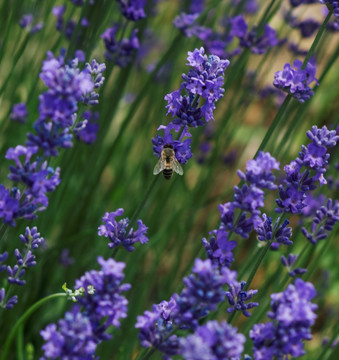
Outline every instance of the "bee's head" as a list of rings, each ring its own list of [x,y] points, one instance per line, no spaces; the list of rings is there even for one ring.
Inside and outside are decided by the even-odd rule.
[[[169,148],[173,149],[173,146],[170,144],[166,144],[162,147],[165,149],[165,148]]]

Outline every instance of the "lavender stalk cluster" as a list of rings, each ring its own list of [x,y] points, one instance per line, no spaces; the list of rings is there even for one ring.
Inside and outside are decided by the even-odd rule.
[[[140,43],[137,34],[139,29],[135,27],[131,32],[129,37],[122,38],[122,35],[118,35],[120,29],[120,33],[124,34],[124,28],[116,23],[111,27],[107,28],[101,36],[104,42],[106,48],[105,55],[106,59],[112,62],[119,67],[125,67],[130,64],[138,50],[140,49]],[[146,18],[145,8],[146,6],[146,0],[118,0],[120,7],[121,14],[125,17],[128,22],[135,22],[140,20]]]
[[[8,257],[8,253],[7,251],[0,255],[0,272],[7,271],[7,280],[9,285],[13,285],[22,286],[26,284],[26,282],[23,278],[28,268],[34,267],[36,264],[36,258],[33,251],[37,250],[44,243],[44,239],[40,235],[36,227],[30,228],[26,226],[25,234],[18,236],[25,247],[23,250],[15,249],[14,254],[16,259],[16,263],[13,267],[4,263]],[[18,301],[18,296],[16,295],[9,297],[9,292],[4,288],[0,288],[0,308],[11,309]]]
[[[312,244],[316,244],[319,241],[327,238],[329,234],[332,230],[334,226],[339,220],[339,202],[328,199],[326,205],[322,206],[316,211],[316,215],[314,217],[309,231],[304,227],[302,227],[302,233]]]
[[[250,336],[254,346],[253,350],[254,360],[273,359],[282,359],[291,356],[294,358],[299,357],[305,354],[303,341],[312,339],[310,329],[316,320],[316,315],[314,312],[318,307],[310,301],[315,297],[316,292],[313,286],[310,282],[305,282],[299,278],[294,281],[294,284],[288,286],[284,292],[273,294],[271,296],[271,311],[266,315],[273,320],[264,324],[255,324],[250,332]]]
[[[76,20],[72,19],[69,19],[66,24],[64,20],[64,16],[66,9],[66,5],[62,5],[60,6],[54,6],[52,9],[52,13],[56,18],[56,30],[62,33],[63,33],[67,40],[71,40],[77,24]],[[90,24],[87,18],[85,17],[84,17],[78,20],[78,21],[83,29],[87,28]],[[75,42],[78,43],[81,37],[81,29],[76,35]],[[84,5],[79,3],[78,3],[74,5]]]
[[[189,38],[194,36],[203,41],[205,47],[209,52],[222,57],[230,58],[241,53],[244,49],[248,49],[254,54],[263,54],[273,47],[280,45],[283,41],[279,40],[275,30],[267,23],[262,29],[256,26],[250,29],[243,15],[238,15],[232,18],[226,17],[221,24],[221,30],[217,32],[207,27],[198,25],[199,13],[191,13],[187,14],[183,12],[174,19],[174,26],[182,31]],[[255,11],[255,5],[253,1],[252,8]],[[251,5],[250,2],[244,6]],[[239,44],[235,44],[237,39]]]
[[[39,117],[34,126],[35,133],[28,133],[26,146],[19,145],[14,148],[9,148],[6,154],[6,159],[14,161],[14,165],[10,165],[9,179],[16,185],[9,190],[0,184],[0,217],[4,222],[14,226],[17,218],[33,219],[37,217],[36,212],[44,210],[48,205],[47,193],[54,191],[60,182],[60,168],[55,169],[49,165],[47,159],[52,156],[58,156],[60,148],[68,148],[72,146],[72,136],[71,129],[75,125],[79,103],[93,105],[98,103],[98,95],[96,91],[103,83],[104,79],[102,74],[105,69],[105,64],[99,64],[94,60],[83,70],[78,69],[78,58],[74,59],[70,64],[65,64],[65,52],[61,53],[60,57],[56,58],[49,51],[43,64],[40,77],[49,89],[39,96]],[[83,123],[82,127],[87,129],[87,123]],[[25,110],[20,108],[21,116]]]
[[[98,231],[98,236],[103,236],[109,239],[108,247],[112,249],[116,248],[121,245],[128,251],[133,251],[134,249],[133,245],[137,242],[143,244],[147,243],[149,239],[147,238],[146,233],[148,229],[143,223],[141,219],[137,221],[138,229],[134,231],[133,228],[129,228],[129,218],[124,218],[118,221],[117,222],[116,217],[121,216],[124,211],[121,207],[115,211],[110,213],[106,212],[102,219],[103,225],[99,226]]]
[[[225,320],[220,323],[216,321],[208,321],[206,324],[198,327],[195,333],[185,338],[180,338],[180,355],[186,360],[199,360],[203,359],[214,360],[223,360],[240,359],[244,349],[244,344],[246,340],[245,336],[243,334],[237,333],[237,329],[228,324]]]
[[[303,208],[307,205],[306,200],[309,193],[317,188],[317,181],[321,185],[328,183],[324,176],[330,156],[327,149],[336,146],[339,138],[335,130],[328,130],[325,125],[319,130],[317,126],[313,126],[311,130],[307,131],[307,136],[312,142],[306,146],[303,145],[299,153],[299,157],[294,160],[283,168],[286,173],[286,177],[283,182],[285,183],[279,186],[279,199],[276,200],[278,207],[276,211],[280,213],[285,213],[300,214]]]
[[[160,157],[164,145],[171,145],[174,149],[176,158],[181,164],[185,164],[192,156],[190,144],[191,144],[190,133],[187,127],[196,127],[203,126],[212,119],[214,120],[213,113],[215,109],[215,103],[222,97],[225,90],[222,88],[224,80],[224,72],[229,64],[229,60],[223,60],[214,55],[207,57],[203,47],[196,49],[192,52],[188,52],[188,64],[192,67],[187,74],[182,75],[183,81],[179,89],[165,96],[167,112],[171,114],[174,119],[168,126],[161,125],[157,131],[164,130],[164,136],[158,135],[152,139],[154,155]],[[179,134],[178,139],[173,138],[172,130]]]
[[[288,63],[286,63],[283,70],[275,73],[274,77],[273,85],[277,88],[282,90],[290,94],[295,98],[301,103],[303,103],[308,100],[315,94],[309,85],[314,82],[319,85],[317,78],[315,77],[316,69],[315,61],[311,59],[303,70],[302,66],[302,62],[299,60],[294,60],[293,67]]]
[[[122,293],[130,289],[130,284],[122,283],[124,278],[123,270],[126,264],[122,262],[117,262],[113,259],[104,260],[102,257],[98,257],[98,262],[101,267],[101,271],[93,270],[84,274],[80,279],[76,280],[75,289],[84,289],[84,295],[77,298],[77,302],[70,311],[65,314],[64,318],[59,320],[57,324],[50,324],[43,330],[40,333],[46,343],[42,347],[44,354],[43,359],[93,359],[96,348],[100,342],[109,340],[113,337],[105,331],[111,326],[118,328],[120,325],[120,319],[127,317],[127,307],[128,301]]]
[[[189,329],[196,330],[199,324],[198,320],[205,316],[210,312],[216,310],[218,304],[224,301],[225,297],[225,292],[223,286],[234,279],[236,273],[226,268],[220,270],[214,267],[210,259],[204,260],[196,259],[191,274],[183,280],[185,286],[180,294],[173,294],[169,302],[164,301],[157,305],[153,305],[153,312],[146,311],[143,316],[138,316],[135,327],[140,329],[139,336],[142,347],[154,347],[166,355],[171,356],[179,353],[180,349],[178,337],[170,334],[175,330],[180,329]]]

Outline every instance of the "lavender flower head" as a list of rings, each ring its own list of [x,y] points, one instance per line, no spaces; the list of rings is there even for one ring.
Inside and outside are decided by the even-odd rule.
[[[246,340],[245,336],[243,334],[237,333],[237,329],[233,327],[224,321],[220,323],[216,321],[209,321],[204,325],[200,326],[196,329],[195,333],[185,338],[180,338],[180,355],[186,360],[225,360],[240,359],[241,356],[244,349],[244,344]]]
[[[153,312],[146,311],[143,316],[138,316],[138,320],[135,327],[140,329],[139,336],[142,347],[154,347],[168,356],[177,355],[179,352],[179,343],[176,335],[171,335],[171,331],[177,328],[188,329],[188,328],[195,329],[198,327],[198,320],[217,308],[217,305],[225,299],[225,294],[223,287],[226,283],[235,279],[236,273],[226,268],[219,270],[215,268],[210,260],[204,260],[196,259],[193,269],[191,274],[183,280],[185,286],[181,294],[173,294],[169,302],[164,301],[157,305],[153,305]]]
[[[43,244],[44,240],[40,235],[36,227],[30,228],[26,226],[25,235],[21,234],[19,237],[21,241],[25,246],[24,250],[15,249],[14,254],[16,259],[16,263],[13,267],[2,263],[7,260],[8,254],[7,252],[0,254],[0,272],[6,270],[8,275],[7,280],[9,284],[17,285],[22,286],[26,284],[26,280],[22,280],[25,274],[27,269],[36,266],[36,256],[32,253],[37,249]],[[15,295],[8,299],[4,287],[0,291],[0,306],[7,309],[11,309],[18,301],[18,297],[19,296]]]
[[[319,241],[324,239],[328,237],[329,232],[331,232],[334,226],[339,220],[339,201],[333,201],[332,199],[328,199],[326,205],[320,207],[320,209],[316,211],[316,215],[313,217],[313,221],[311,225],[310,232],[304,227],[302,227],[302,232],[305,237],[313,244],[315,244]]]
[[[316,315],[314,312],[318,307],[310,301],[315,297],[316,292],[312,284],[297,278],[293,284],[288,285],[287,289],[283,292],[271,295],[271,305],[272,311],[268,312],[268,317],[273,320],[265,324],[256,324],[250,332],[250,336],[254,345],[254,360],[279,358],[280,359],[289,355],[293,357],[299,357],[305,354],[303,347],[303,340],[310,340],[312,337],[310,331],[311,326],[315,323]]]
[[[105,30],[101,37],[104,41],[106,49],[105,56],[108,60],[113,61],[117,65],[121,67],[126,67],[131,61],[136,50],[138,50],[140,47],[139,41],[136,35],[137,35],[138,29],[134,29],[129,38],[125,38],[117,42],[116,35],[119,27],[117,23],[114,26]]]
[[[22,123],[26,123],[28,114],[27,108],[25,103],[18,103],[13,106],[12,111],[10,117],[13,121],[16,121]]]
[[[260,151],[256,159],[248,160],[245,173],[239,170],[237,171],[238,175],[241,179],[250,183],[257,186],[262,189],[274,190],[278,187],[274,183],[276,177],[272,174],[272,170],[279,170],[280,163],[273,157],[267,152]]]
[[[307,131],[307,136],[313,141],[306,146],[302,146],[299,157],[284,167],[287,176],[284,181],[284,185],[279,185],[279,199],[276,200],[278,207],[275,211],[280,212],[300,213],[303,208],[307,205],[306,201],[308,193],[317,187],[316,183],[319,181],[320,185],[326,184],[326,180],[323,175],[326,171],[328,162],[330,156],[327,151],[327,147],[334,147],[338,141],[339,137],[334,130],[330,131],[324,126],[320,129],[313,125],[312,130]]]
[[[246,284],[245,280],[240,283],[235,280],[231,280],[233,281],[228,281],[229,291],[226,292],[226,296],[228,301],[231,306],[227,308],[227,312],[230,313],[237,311],[242,311],[243,315],[247,317],[251,317],[251,313],[247,310],[259,306],[259,303],[255,302],[248,302],[259,290],[244,290]]]
[[[115,327],[120,327],[120,319],[127,317],[127,305],[129,301],[121,294],[130,289],[131,284],[122,284],[124,277],[123,270],[126,264],[122,262],[117,262],[111,258],[105,261],[102,257],[98,257],[98,263],[102,266],[100,271],[93,270],[84,274],[79,280],[76,280],[75,289],[85,288],[85,296],[78,299],[78,302],[84,309],[83,313],[88,317],[92,325],[95,336],[98,340],[106,340],[112,337],[104,331],[111,325]],[[93,295],[88,292],[89,286],[93,286],[95,291]]]
[[[129,20],[132,21],[137,21],[146,17],[145,11],[144,9],[146,5],[146,0],[118,0],[119,3],[121,7],[121,11],[124,16]]]
[[[303,274],[308,270],[304,268],[294,268],[292,271],[292,267],[298,257],[298,255],[294,255],[290,253],[287,258],[284,256],[281,257],[281,261],[284,267],[285,266],[289,272],[289,274],[291,277],[295,277],[297,275],[301,275]]]
[[[111,248],[114,248],[120,245],[124,246],[127,251],[133,251],[134,249],[133,245],[137,242],[143,244],[147,243],[149,239],[145,235],[148,229],[141,220],[137,220],[138,228],[135,232],[132,227],[127,234],[126,232],[129,226],[129,219],[127,218],[122,219],[117,222],[115,218],[122,215],[124,211],[121,207],[115,211],[108,213],[107,211],[102,219],[104,225],[99,226],[98,231],[98,236],[103,236],[109,239],[110,243],[107,245]]]
[[[292,228],[286,226],[290,223],[286,218],[280,226],[280,218],[277,219],[274,226],[272,226],[272,218],[263,213],[262,219],[257,222],[255,229],[257,233],[259,241],[269,241],[271,245],[269,246],[273,250],[277,250],[282,244],[288,246],[292,244],[292,242],[290,239],[292,235]]]
[[[315,61],[309,61],[305,68],[306,69],[302,69],[302,62],[299,60],[295,60],[293,64],[294,68],[288,63],[285,64],[283,71],[279,71],[275,73],[275,78],[273,82],[274,86],[285,91],[289,93],[300,102],[302,103],[311,98],[315,94],[312,90],[309,85],[315,80],[316,85],[319,85],[317,78],[315,76],[316,70]]]
[[[54,324],[50,324],[43,330],[40,333],[45,342],[45,344],[41,347],[44,352],[43,360],[52,359],[68,358],[89,360],[94,358],[94,354],[97,346],[97,343],[94,337],[93,329],[89,318],[80,311],[80,306],[74,306],[71,311],[67,312],[64,317],[58,321],[58,325]]]
[[[181,164],[185,164],[193,155],[191,152],[191,140],[187,137],[191,137],[191,135],[186,127],[183,128],[179,137],[178,140],[174,140],[172,130],[177,134],[181,130],[181,126],[171,123],[166,126],[162,125],[157,129],[158,131],[163,130],[164,132],[164,137],[157,134],[155,138],[152,139],[154,155],[160,158],[164,145],[171,145],[175,153],[176,158]],[[183,139],[186,137],[187,139]]]

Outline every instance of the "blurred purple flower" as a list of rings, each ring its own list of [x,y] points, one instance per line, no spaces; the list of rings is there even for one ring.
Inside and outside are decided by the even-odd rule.
[[[196,329],[195,333],[185,338],[180,338],[180,355],[186,360],[215,360],[238,359],[241,357],[246,339],[243,334],[237,333],[237,329],[228,324],[225,320],[220,323],[216,321],[209,321],[204,325],[200,326]]]
[[[315,63],[311,61],[308,62],[305,69],[302,69],[302,62],[299,60],[295,60],[293,66],[294,64],[295,69],[291,67],[290,63],[285,64],[283,71],[279,71],[275,73],[275,78],[273,82],[274,86],[285,91],[289,93],[300,102],[302,103],[311,98],[315,94],[310,87],[309,84],[315,81],[316,85],[319,85],[317,78],[315,77],[316,69]]]
[[[313,286],[310,282],[305,282],[298,277],[293,284],[288,285],[287,289],[283,292],[271,295],[271,305],[272,311],[268,312],[268,315],[273,321],[263,324],[256,324],[249,333],[254,345],[254,360],[280,358],[286,357],[290,355],[293,357],[298,357],[305,354],[303,347],[303,340],[310,340],[312,337],[310,331],[310,327],[314,324],[316,317],[314,311],[318,307],[310,301],[315,297],[316,292]]]
[[[137,21],[146,17],[145,11],[146,1],[147,0],[117,0],[120,5],[122,14],[129,20],[133,21]]]
[[[322,206],[318,209],[311,225],[310,232],[304,227],[302,227],[302,233],[312,244],[316,244],[320,240],[327,238],[330,231],[332,231],[333,227],[339,220],[339,202],[328,199],[326,206]]]
[[[284,185],[279,185],[279,197],[281,198],[276,200],[278,207],[276,210],[277,212],[300,213],[303,208],[307,205],[305,201],[308,193],[317,187],[316,182],[319,181],[320,185],[326,184],[326,180],[323,175],[326,171],[326,167],[330,156],[327,151],[327,147],[334,147],[338,141],[339,137],[334,130],[330,131],[324,126],[320,129],[313,125],[312,130],[307,131],[307,136],[313,141],[306,146],[302,146],[299,157],[284,167],[287,176],[284,181]]]
[[[122,215],[124,211],[121,207],[115,211],[108,213],[107,211],[102,219],[104,225],[99,226],[98,231],[98,236],[103,236],[109,239],[110,243],[108,245],[109,248],[114,248],[120,245],[124,246],[127,251],[133,251],[134,249],[133,245],[137,242],[143,244],[147,243],[149,239],[145,235],[148,229],[143,223],[141,219],[137,221],[138,227],[137,231],[133,231],[133,228],[130,228],[128,234],[126,232],[129,226],[129,218],[120,219],[118,223],[115,218]]]
[[[27,108],[25,103],[17,103],[19,104],[15,104],[12,108],[12,111],[10,117],[13,121],[17,121],[21,123],[26,123],[28,114]]]
[[[118,30],[118,24],[116,24],[111,28],[107,28],[101,37],[104,41],[106,49],[105,56],[108,60],[113,61],[117,65],[121,67],[126,67],[131,61],[136,50],[138,50],[140,46],[139,41],[136,35],[138,31],[138,29],[133,30],[131,34],[130,38],[125,38],[119,41],[116,40],[116,34]]]

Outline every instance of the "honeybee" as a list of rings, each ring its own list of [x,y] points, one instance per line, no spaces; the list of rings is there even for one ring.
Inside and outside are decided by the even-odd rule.
[[[176,158],[175,156],[175,152],[172,145],[166,143],[163,147],[159,160],[155,166],[153,172],[154,175],[156,175],[163,171],[163,175],[165,179],[169,180],[172,176],[174,170],[178,175],[183,175],[183,170],[180,164]]]

